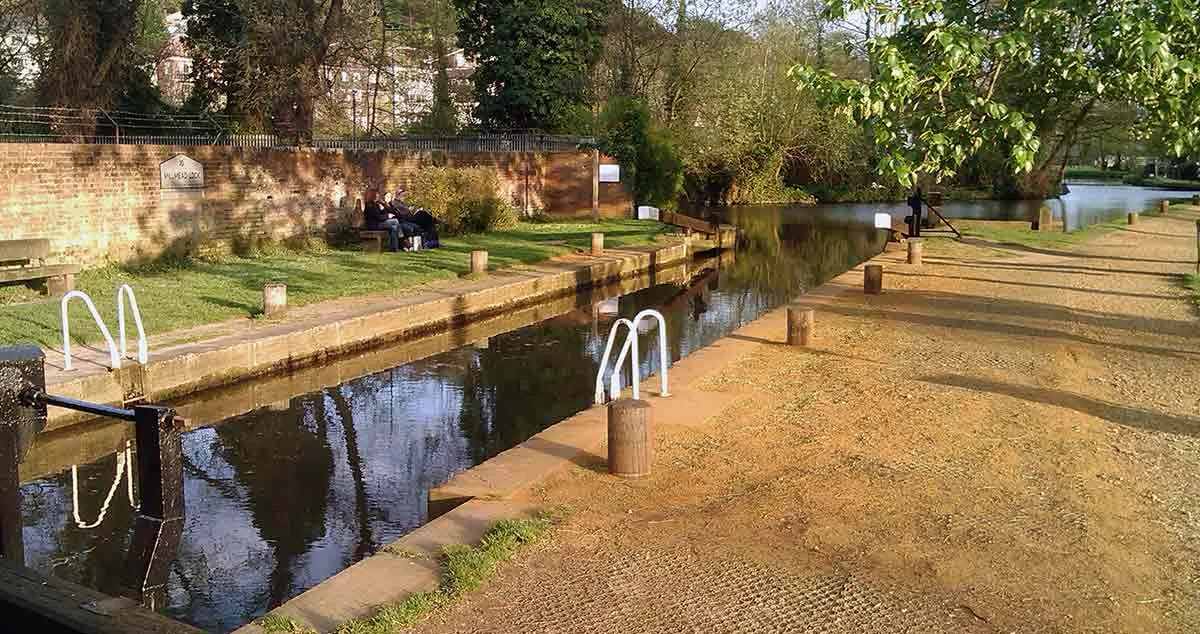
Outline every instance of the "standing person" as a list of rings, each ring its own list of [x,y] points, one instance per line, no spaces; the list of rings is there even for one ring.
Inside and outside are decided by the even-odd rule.
[[[400,251],[401,222],[392,216],[391,212],[378,199],[378,190],[371,189],[364,193],[364,217],[366,230],[387,231],[389,235],[389,251],[396,252]]]

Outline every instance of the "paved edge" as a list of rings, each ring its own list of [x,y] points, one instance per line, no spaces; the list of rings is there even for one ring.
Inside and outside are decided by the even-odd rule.
[[[319,304],[303,308],[305,319],[259,327],[205,341],[174,346],[157,352],[146,366],[133,365],[114,371],[94,363],[80,363],[80,369],[68,372],[47,366],[47,386],[54,394],[97,402],[120,404],[129,394],[142,393],[147,399],[164,400],[276,372],[297,370],[337,355],[361,351],[386,342],[446,328],[458,328],[468,322],[564,294],[645,273],[687,259],[691,251],[687,242],[656,247],[609,248],[603,257],[568,255],[519,269],[495,271],[483,278],[373,302],[357,307],[327,312]],[[87,416],[52,407],[45,431],[63,428],[87,420]]]
[[[593,466],[606,462],[600,454],[607,441],[607,408],[595,405],[545,429],[528,440],[456,476],[429,491],[430,522],[271,611],[275,614],[299,619],[322,632],[332,632],[346,620],[368,617],[382,606],[399,603],[414,593],[435,591],[441,578],[437,555],[443,545],[476,544],[496,521],[527,516],[538,509],[531,501],[518,497],[570,465]],[[671,396],[659,397],[658,377],[647,378],[640,387],[653,406],[653,423],[664,426],[704,424],[738,398],[754,398],[753,394],[704,391],[692,385],[724,369],[763,345],[786,345],[786,305],[782,305],[669,367]],[[799,297],[792,303],[807,303],[862,289],[863,266],[874,263],[895,263],[899,247],[889,244],[885,251]],[[236,630],[234,634],[261,634],[267,631],[253,622]]]

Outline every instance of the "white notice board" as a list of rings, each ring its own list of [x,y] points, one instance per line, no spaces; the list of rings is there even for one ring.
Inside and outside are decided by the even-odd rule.
[[[599,167],[599,182],[620,182],[620,165],[601,164]]]

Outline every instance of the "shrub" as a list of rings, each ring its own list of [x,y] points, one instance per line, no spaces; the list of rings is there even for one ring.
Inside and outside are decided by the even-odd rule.
[[[601,116],[599,149],[619,161],[625,182],[632,183],[632,191],[636,203],[664,206],[673,203],[682,185],[683,164],[677,148],[665,131],[652,120],[648,106],[642,101],[626,98],[616,98],[607,105]]]
[[[408,201],[411,206],[424,208],[444,224],[448,233],[483,232],[514,227],[517,222],[517,215],[513,206],[501,197],[499,177],[494,170],[486,168],[431,167],[422,169],[416,173],[412,182]]]

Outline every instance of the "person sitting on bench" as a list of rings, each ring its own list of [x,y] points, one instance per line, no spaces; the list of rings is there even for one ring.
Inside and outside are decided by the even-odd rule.
[[[389,235],[389,251],[396,252],[400,251],[400,240],[402,232],[400,220],[394,218],[389,210],[378,199],[378,192],[372,189],[364,193],[364,208],[365,229],[375,231],[387,231]]]
[[[404,202],[406,191],[402,186],[396,188],[391,199],[388,203],[388,211],[393,217],[399,221],[402,234],[404,237],[421,236],[422,229],[420,225],[414,221],[414,213]]]

